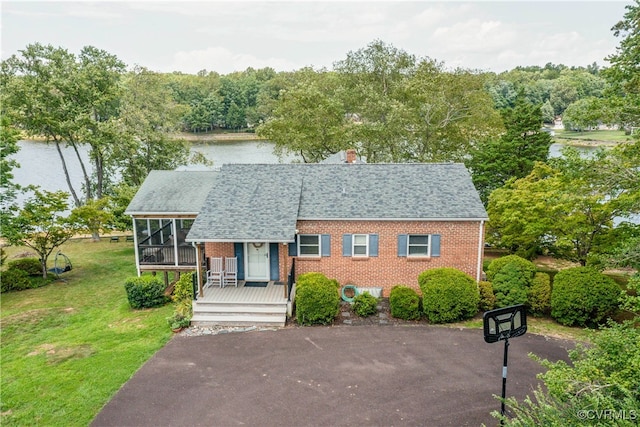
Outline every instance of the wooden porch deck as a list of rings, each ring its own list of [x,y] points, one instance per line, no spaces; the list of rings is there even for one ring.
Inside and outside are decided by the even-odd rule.
[[[227,286],[223,288],[216,286],[210,286],[203,289],[204,296],[198,296],[197,302],[212,303],[242,303],[255,304],[282,303],[287,301],[285,294],[285,284],[277,284],[273,281],[269,281],[266,287],[245,287],[245,280],[239,280],[237,287],[231,286]]]
[[[238,280],[238,287],[229,286],[222,288],[215,286],[205,287],[203,291],[204,295],[193,301],[193,310],[192,325],[221,325],[244,326],[248,325],[261,326],[284,326],[291,306],[284,294],[286,285],[281,285],[271,281],[264,287],[245,287],[246,282]]]

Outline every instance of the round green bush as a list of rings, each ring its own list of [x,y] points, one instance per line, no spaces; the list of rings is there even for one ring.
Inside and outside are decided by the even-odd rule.
[[[163,282],[155,276],[143,276],[139,277],[133,277],[126,280],[125,284],[125,288],[130,306],[135,309],[148,308],[161,306],[165,304],[169,301],[168,297],[164,295],[165,287]]]
[[[479,295],[480,293],[479,307],[478,307],[480,311],[489,311],[495,308],[496,299],[491,282],[486,281],[482,281],[478,283]]]
[[[303,325],[320,324],[329,324],[334,320],[339,311],[340,301],[339,286],[335,280],[331,280],[320,273],[307,273],[299,276],[296,281],[296,294],[295,298],[296,306],[296,319],[298,323]]]
[[[615,281],[596,270],[586,267],[576,267],[560,271],[554,279],[551,295],[551,316],[561,324],[571,326],[583,326],[600,323],[617,308],[618,301],[621,291]]]
[[[465,273],[453,268],[438,268],[421,272],[418,279],[423,296],[423,311],[431,323],[444,323],[467,319],[472,317],[478,312],[479,294],[475,280]]]
[[[529,281],[527,273],[522,271],[518,263],[506,263],[495,275],[492,282],[493,291],[496,298],[495,306],[498,308],[510,306],[518,304],[525,304],[527,301],[527,296]]]
[[[528,291],[528,295],[527,299],[530,312],[535,316],[541,316],[549,314],[550,310],[551,289],[550,280],[550,275],[539,271],[534,277],[533,282]]]
[[[0,292],[3,293],[11,291],[18,291],[31,288],[31,282],[29,276],[25,271],[18,269],[13,269],[11,270],[7,270],[1,273],[0,280]]]
[[[355,297],[353,301],[353,309],[356,314],[361,317],[367,317],[376,314],[377,312],[378,299],[367,292],[363,292]]]
[[[21,270],[26,272],[30,276],[42,276],[42,265],[39,259],[35,258],[24,258],[11,261],[8,263],[7,270]]]
[[[392,288],[390,293],[389,300],[391,315],[392,317],[407,320],[416,320],[420,318],[420,298],[417,292],[413,289],[409,287],[401,285],[397,285]]]
[[[537,270],[535,264],[528,260],[516,255],[510,255],[494,259],[489,265],[486,271],[487,279],[488,281],[493,282],[496,274],[507,264],[515,264],[525,277],[526,279],[527,286],[530,284]]]

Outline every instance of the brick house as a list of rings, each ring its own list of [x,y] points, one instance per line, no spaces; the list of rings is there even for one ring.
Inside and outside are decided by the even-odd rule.
[[[208,292],[219,292],[206,285],[206,272],[211,257],[236,258],[238,282],[267,282],[269,287],[281,285],[281,298],[290,299],[296,276],[308,272],[321,272],[343,285],[350,284],[365,288],[381,288],[385,297],[394,285],[403,284],[418,289],[417,277],[423,270],[439,267],[453,267],[465,272],[477,280],[481,278],[485,222],[488,217],[465,167],[454,163],[424,164],[369,164],[346,161],[335,164],[227,164],[196,187],[207,195],[199,209],[190,208],[193,220],[183,242],[195,248],[196,269],[199,273],[199,294],[206,299]],[[176,171],[164,176],[175,186],[179,175],[190,173]],[[142,201],[149,197],[146,180],[139,192]],[[139,206],[136,212],[139,217],[142,212]],[[177,217],[178,212],[166,213]],[[163,186],[157,182],[154,188]]]

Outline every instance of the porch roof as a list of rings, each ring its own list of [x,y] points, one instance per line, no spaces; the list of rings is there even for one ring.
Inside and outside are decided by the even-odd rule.
[[[218,171],[185,171],[153,170],[149,174],[126,209],[125,214],[131,215],[176,214],[191,214],[195,215],[199,213],[209,190],[215,186]]]
[[[203,209],[194,222],[187,236],[187,241],[239,242],[243,241],[294,242],[297,217],[301,195],[301,180],[289,174],[269,173],[268,168],[244,168],[225,165],[220,174],[216,187],[210,191],[204,203]]]

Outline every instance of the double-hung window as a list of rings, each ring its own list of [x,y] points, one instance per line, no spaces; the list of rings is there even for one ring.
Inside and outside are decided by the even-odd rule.
[[[408,256],[429,256],[430,252],[430,247],[429,243],[430,237],[429,235],[408,235]]]
[[[342,239],[343,247],[343,256],[365,258],[378,256],[378,248],[379,234],[344,234]]]
[[[369,234],[354,234],[352,241],[352,256],[356,257],[361,256],[365,257],[369,256]]]
[[[321,256],[321,242],[320,235],[298,235],[298,254],[302,257],[306,256],[311,257],[317,257]]]
[[[440,256],[440,250],[441,236],[438,234],[398,234],[398,257],[436,257]]]

